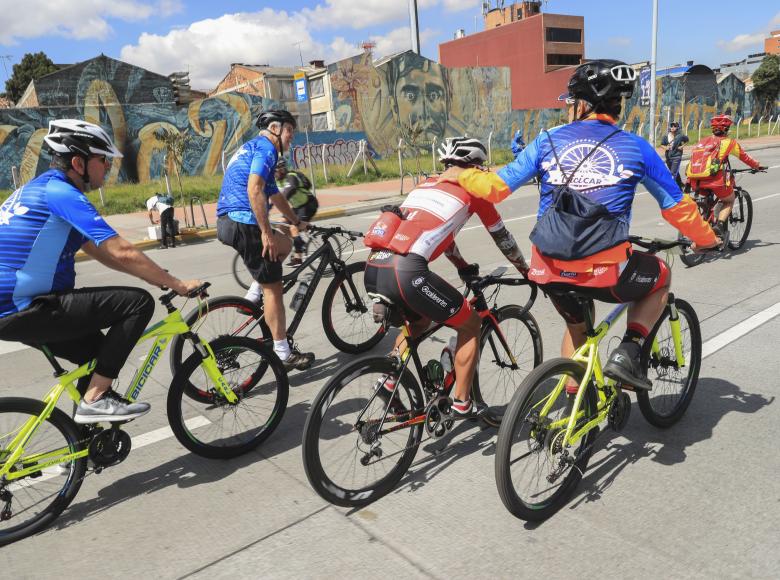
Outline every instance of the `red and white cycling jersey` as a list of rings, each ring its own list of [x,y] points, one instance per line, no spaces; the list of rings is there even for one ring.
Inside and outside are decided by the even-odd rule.
[[[400,208],[405,216],[388,245],[387,249],[402,255],[413,253],[432,261],[439,257],[444,250],[452,244],[456,235],[472,215],[476,213],[483,224],[489,231],[494,232],[504,227],[502,220],[493,204],[483,199],[474,197],[457,184],[448,182],[436,183],[436,178],[430,178],[410,192]]]

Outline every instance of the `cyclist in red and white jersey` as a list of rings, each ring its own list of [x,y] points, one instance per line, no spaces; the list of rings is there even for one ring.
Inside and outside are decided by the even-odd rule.
[[[439,159],[446,171],[438,178],[430,178],[411,191],[401,206],[385,212],[369,228],[365,242],[374,251],[368,256],[365,278],[366,290],[383,296],[401,308],[410,324],[413,336],[420,334],[434,321],[455,328],[458,334],[454,363],[456,379],[452,409],[460,417],[476,416],[485,411],[473,404],[470,395],[472,380],[477,359],[480,318],[459,290],[429,269],[429,263],[443,254],[457,267],[461,278],[478,275],[478,266],[465,262],[455,243],[455,237],[472,215],[478,216],[500,250],[523,275],[527,274],[528,266],[517,244],[492,203],[469,194],[459,185],[453,168],[481,168],[487,159],[486,148],[479,140],[470,138],[451,138],[446,140],[439,152]],[[394,353],[401,352],[404,337],[400,334],[396,341]],[[393,390],[394,384],[385,381],[385,389]]]

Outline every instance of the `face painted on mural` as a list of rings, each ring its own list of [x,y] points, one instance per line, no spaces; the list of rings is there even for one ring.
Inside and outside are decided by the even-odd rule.
[[[414,143],[421,147],[428,148],[433,140],[441,141],[444,136],[448,121],[449,109],[449,95],[447,81],[444,70],[440,65],[414,55],[407,55],[388,63],[388,83],[394,119],[400,128],[401,135],[408,144]]]

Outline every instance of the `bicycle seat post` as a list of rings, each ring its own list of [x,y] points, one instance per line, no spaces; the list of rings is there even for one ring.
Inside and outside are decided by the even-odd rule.
[[[66,372],[61,366],[53,354],[50,350],[46,345],[40,345],[39,348],[45,356],[47,360],[54,369],[54,377],[58,377],[62,376],[66,374]]]

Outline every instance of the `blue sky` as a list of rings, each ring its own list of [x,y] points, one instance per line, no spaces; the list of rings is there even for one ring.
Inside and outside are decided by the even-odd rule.
[[[263,2],[244,0],[203,1],[169,0],[25,0],[22,15],[17,0],[0,0],[0,11],[4,16],[0,32],[0,55],[8,69],[26,52],[44,51],[57,63],[74,63],[102,53],[166,74],[175,70],[189,70],[195,87],[209,90],[225,74],[231,62],[264,63],[283,65],[299,63],[299,48],[305,61],[320,57],[330,61],[359,52],[357,46],[363,39],[377,42],[376,56],[410,48],[407,0],[274,0]],[[780,6],[777,0],[749,0],[749,11],[722,0],[659,0],[658,65],[663,66],[693,60],[710,66],[741,59],[749,53],[761,52],[767,31],[780,28]],[[650,59],[652,0],[548,0],[542,8],[547,12],[585,16],[587,58],[610,57],[632,62]],[[439,43],[450,39],[458,27],[472,33],[480,10],[481,0],[418,0],[423,55],[437,60]],[[0,66],[0,91],[7,77],[4,67]]]

